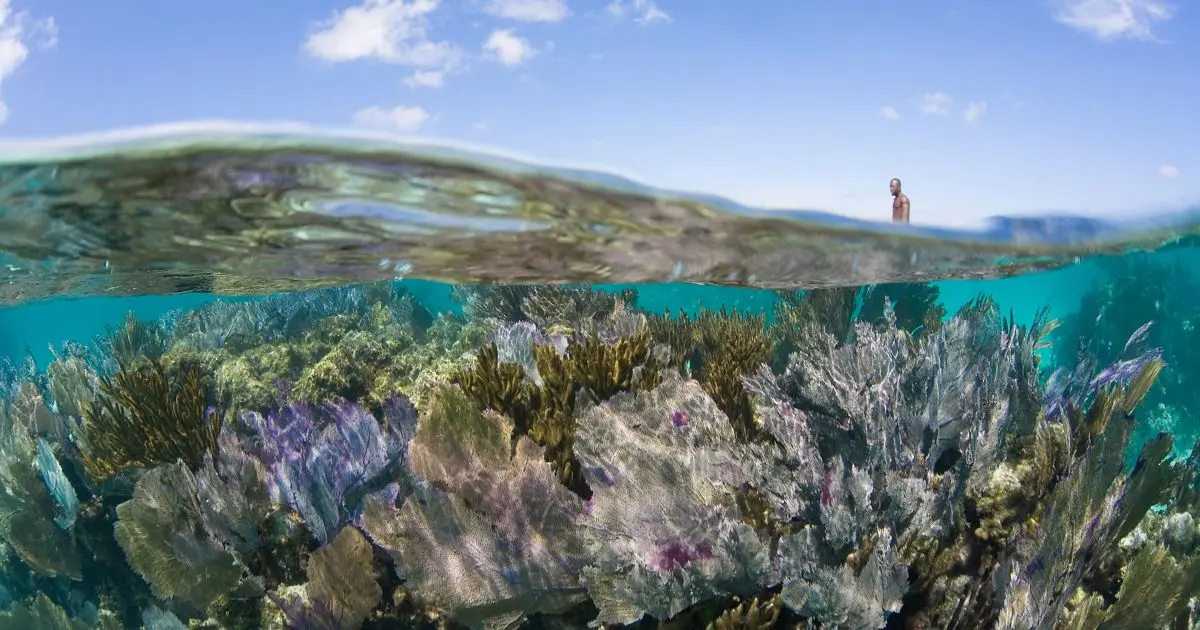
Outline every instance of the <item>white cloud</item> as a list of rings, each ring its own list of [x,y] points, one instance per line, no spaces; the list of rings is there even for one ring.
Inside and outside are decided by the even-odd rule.
[[[606,12],[616,18],[621,19],[631,16],[633,20],[639,24],[644,25],[659,21],[666,22],[672,22],[671,16],[664,11],[652,0],[612,0],[605,8]]]
[[[537,52],[528,41],[515,35],[510,29],[496,29],[483,44],[484,52],[504,65],[510,67],[519,65],[527,61],[534,56]]]
[[[14,12],[10,0],[0,0],[0,87],[28,58],[30,51],[30,44],[42,48],[51,48],[57,44],[57,27],[53,18],[35,20],[25,11]],[[7,105],[0,100],[0,125],[6,121],[9,113]]]
[[[444,85],[446,72],[445,70],[418,70],[404,79],[404,83],[409,86],[414,88],[419,87],[440,88]]]
[[[432,41],[428,35],[428,17],[439,8],[440,0],[365,0],[360,4],[334,13],[332,17],[317,25],[304,44],[304,50],[313,57],[332,63],[373,59],[396,64],[447,71],[457,67],[463,58],[463,51],[452,43]]]
[[[1161,164],[1158,170],[1160,176],[1166,179],[1175,179],[1179,177],[1179,170],[1176,166],[1168,164]]]
[[[518,21],[533,22],[559,22],[569,17],[571,13],[565,0],[490,0],[483,10],[496,17]]]
[[[1071,28],[1090,34],[1099,39],[1105,41],[1124,38],[1149,40],[1154,38],[1153,29],[1157,24],[1170,20],[1174,16],[1175,10],[1171,5],[1159,0],[1062,0],[1062,6],[1055,17],[1059,22]]]
[[[358,111],[355,115],[355,122],[364,126],[387,128],[400,131],[411,132],[418,130],[429,120],[431,114],[422,107],[401,105],[389,108],[378,106],[369,107]]]
[[[919,111],[927,115],[947,115],[954,101],[946,94],[942,92],[926,93],[920,100],[918,107]]]
[[[964,113],[964,120],[968,123],[975,123],[987,112],[987,103],[984,101],[970,101],[967,106]]]
[[[893,121],[898,120],[900,116],[899,112],[894,108],[890,106],[886,106],[880,109],[880,115],[884,118],[888,120]]]

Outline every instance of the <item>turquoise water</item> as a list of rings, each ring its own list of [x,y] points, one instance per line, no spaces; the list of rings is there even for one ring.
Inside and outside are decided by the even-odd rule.
[[[997,220],[984,232],[935,230],[852,221],[807,211],[773,213],[656,189],[600,174],[544,167],[456,150],[357,138],[212,133],[8,147],[0,169],[0,629],[5,628],[933,628],[1200,628],[1200,453],[1200,252],[1187,214],[1123,224],[1058,217]]]

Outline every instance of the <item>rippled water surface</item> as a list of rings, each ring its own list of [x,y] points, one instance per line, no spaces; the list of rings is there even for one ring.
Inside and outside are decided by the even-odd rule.
[[[986,231],[949,231],[855,221],[811,211],[768,211],[652,188],[603,174],[554,168],[456,149],[367,138],[207,129],[172,135],[145,133],[3,146],[0,166],[0,628],[754,628],[1200,629],[1200,457],[1192,453],[1200,432],[1200,265],[1190,213],[1122,223],[1055,217],[995,220]]]
[[[970,232],[894,227],[805,211],[761,211],[718,199],[661,191],[603,174],[552,168],[432,145],[411,145],[374,138],[209,132],[165,135],[150,132],[115,134],[104,140],[8,145],[0,158],[0,249],[6,257],[0,271],[1,300],[15,302],[62,294],[148,294],[195,290],[251,294],[263,288],[411,276],[454,281],[615,283],[681,281],[787,288],[930,279],[991,277],[1070,264],[1079,256],[1158,247],[1192,235],[1193,220],[1185,215],[1129,226],[1078,219],[998,219],[989,230]]]

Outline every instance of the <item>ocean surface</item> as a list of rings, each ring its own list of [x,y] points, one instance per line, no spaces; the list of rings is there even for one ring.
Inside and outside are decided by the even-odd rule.
[[[608,174],[549,166],[461,147],[297,130],[207,126],[0,145],[0,628],[179,628],[523,628],[1200,629],[1200,272],[1197,214],[1182,213],[1122,221],[1050,216],[992,220],[984,230],[947,230],[858,221],[812,210],[766,210],[654,188]]]

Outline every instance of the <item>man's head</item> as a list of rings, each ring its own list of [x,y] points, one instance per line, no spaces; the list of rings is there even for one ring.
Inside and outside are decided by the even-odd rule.
[[[890,180],[889,187],[890,193],[894,196],[898,194],[901,190],[901,182],[898,178],[894,178]]]

